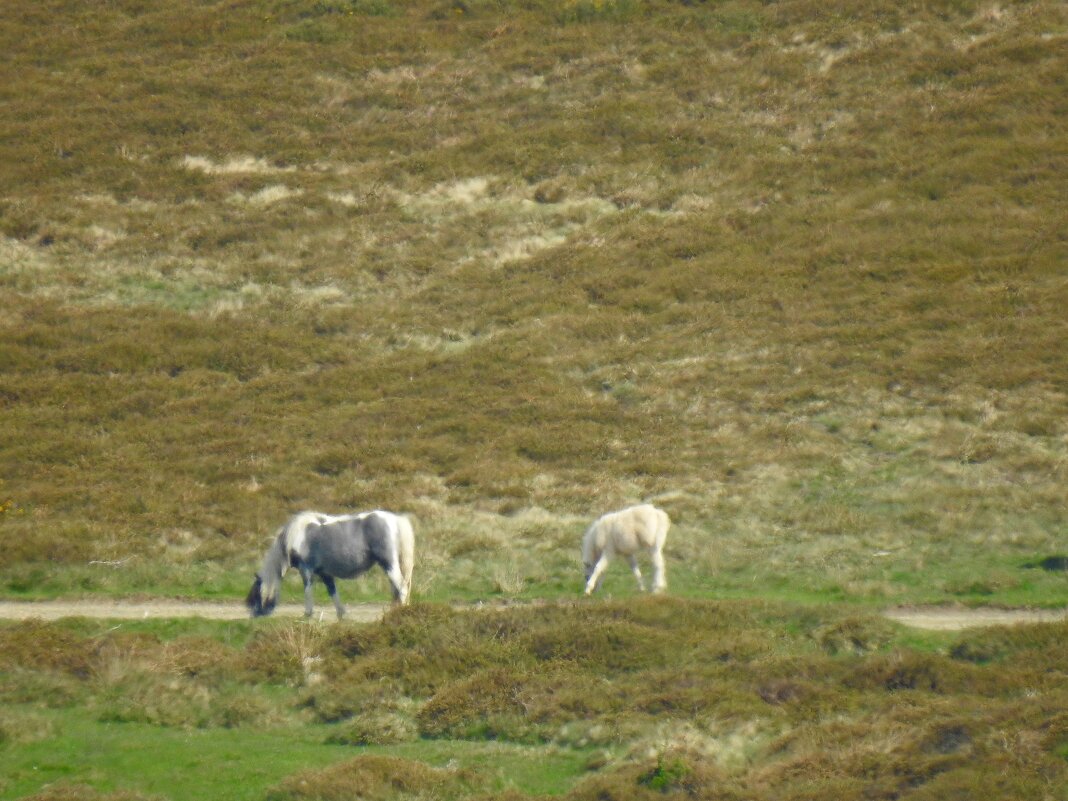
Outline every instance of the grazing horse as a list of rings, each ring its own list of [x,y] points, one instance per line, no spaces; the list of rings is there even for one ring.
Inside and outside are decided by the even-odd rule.
[[[357,514],[334,516],[306,510],[295,515],[278,530],[275,540],[267,552],[245,601],[253,617],[269,615],[276,606],[282,578],[290,566],[297,568],[303,580],[305,597],[305,617],[313,614],[312,580],[317,576],[323,581],[336,608],[338,619],[342,618],[345,610],[338,597],[335,579],[355,577],[378,565],[384,570],[391,584],[394,601],[405,605],[409,599],[414,556],[414,534],[409,518],[384,511],[374,511]]]
[[[650,552],[653,569],[652,592],[658,593],[666,589],[665,565],[662,551],[671,521],[665,512],[649,504],[642,504],[604,515],[591,524],[584,534],[582,545],[582,556],[586,576],[585,594],[589,595],[600,586],[604,572],[611,558],[616,554],[628,557],[633,572],[638,582],[639,590],[644,591],[645,587],[637,560],[637,553],[644,548]]]

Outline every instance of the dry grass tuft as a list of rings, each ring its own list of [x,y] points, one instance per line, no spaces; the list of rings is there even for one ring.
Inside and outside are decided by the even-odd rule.
[[[262,680],[291,684],[297,686],[314,683],[319,679],[318,668],[321,662],[327,635],[323,628],[310,622],[300,621],[279,622],[275,625],[261,629],[245,651],[244,668],[250,675]]]

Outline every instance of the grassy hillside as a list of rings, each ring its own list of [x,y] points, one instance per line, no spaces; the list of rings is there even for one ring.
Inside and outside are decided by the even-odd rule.
[[[1047,0],[1028,2],[668,2],[664,0],[292,0],[91,4],[43,0],[2,15],[0,84],[0,594],[157,593],[237,597],[274,528],[294,509],[392,508],[414,513],[421,547],[415,594],[427,598],[568,596],[578,590],[577,540],[587,520],[624,503],[653,499],[676,520],[668,553],[672,591],[680,595],[844,598],[876,603],[943,600],[1054,604],[1068,601],[1065,573],[1026,566],[1068,550],[1068,332],[1066,7]],[[347,590],[349,598],[384,595],[376,577]],[[619,566],[608,591],[631,591]]]

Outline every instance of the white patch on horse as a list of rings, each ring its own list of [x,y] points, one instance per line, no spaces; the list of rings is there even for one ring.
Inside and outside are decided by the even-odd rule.
[[[309,525],[313,523],[321,525],[342,518],[317,512],[308,511],[299,513],[289,520],[282,530],[284,551],[287,556],[291,554],[306,554],[305,545],[306,532]],[[284,576],[291,564],[288,559],[283,563],[280,575]]]

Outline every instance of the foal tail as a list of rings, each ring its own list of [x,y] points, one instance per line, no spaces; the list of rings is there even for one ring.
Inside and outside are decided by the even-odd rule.
[[[402,604],[407,604],[410,598],[414,560],[414,532],[411,522],[406,516],[396,515],[398,540],[397,545],[399,566],[403,579],[403,593],[400,600]]]

